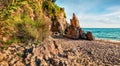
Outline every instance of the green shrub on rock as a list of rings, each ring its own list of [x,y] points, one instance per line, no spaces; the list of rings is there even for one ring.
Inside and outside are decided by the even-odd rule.
[[[0,32],[1,30],[0,35],[0,43],[5,44],[11,44],[17,42],[19,42],[28,43],[29,41],[37,43],[37,42],[41,42],[43,40],[47,37],[48,37],[49,33],[49,27],[50,21],[48,17],[46,20],[45,16],[46,17],[43,12],[42,5],[43,0],[35,0],[37,1],[31,0],[10,0],[12,1],[6,0],[4,1],[0,0],[0,5],[3,5],[0,8]]]

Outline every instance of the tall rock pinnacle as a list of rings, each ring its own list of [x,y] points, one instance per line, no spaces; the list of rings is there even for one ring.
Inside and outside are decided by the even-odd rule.
[[[71,26],[75,27],[80,28],[80,23],[78,19],[74,13],[73,14],[72,20],[71,18],[70,20]]]

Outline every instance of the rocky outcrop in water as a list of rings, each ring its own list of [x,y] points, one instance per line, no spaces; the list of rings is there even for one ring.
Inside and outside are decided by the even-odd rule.
[[[89,32],[85,33],[80,26],[80,24],[78,23],[80,23],[78,19],[74,13],[73,12],[73,16],[71,20],[70,18],[70,25],[66,28],[65,33],[65,37],[71,38],[74,39],[81,39],[90,40],[94,40],[94,38],[91,32]]]

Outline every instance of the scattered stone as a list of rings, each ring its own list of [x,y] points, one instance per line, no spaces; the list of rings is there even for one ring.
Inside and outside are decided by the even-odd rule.
[[[7,61],[2,61],[1,63],[0,61],[0,66],[9,66]]]
[[[16,66],[26,66],[25,63],[24,65],[22,61],[18,61],[13,65]]]
[[[79,65],[87,66],[91,66],[108,65],[108,64],[111,65],[115,64],[119,66],[119,61],[120,61],[119,57],[119,53],[115,54],[114,53],[115,51],[115,53],[119,51],[119,47],[113,46],[108,46],[108,43],[106,46],[108,47],[103,46],[101,47],[102,44],[98,44],[98,45],[90,43],[89,42],[91,41],[81,41],[77,40],[77,41],[61,39],[63,41],[55,40],[57,39],[52,40],[46,39],[45,42],[44,42],[40,45],[35,45],[37,46],[33,48],[32,45],[28,47],[25,47],[23,52],[22,50],[23,55],[21,56],[16,56],[19,51],[20,51],[19,49],[20,47],[13,49],[18,51],[12,52],[9,47],[9,49],[6,49],[6,51],[6,52],[3,52],[0,53],[0,66],[9,66],[7,65],[14,66],[81,66]],[[79,43],[79,47],[74,45],[78,45],[77,43]],[[104,58],[102,58],[103,56],[103,54],[105,55]],[[9,56],[8,53],[5,53],[8,52],[10,52]],[[14,48],[13,46],[9,46],[12,48],[12,47]],[[67,47],[66,49],[66,45],[67,43]],[[94,50],[92,49],[97,48]],[[100,51],[101,53],[97,52]],[[104,51],[102,50],[106,50],[106,51]],[[94,40],[93,42],[95,42]],[[112,52],[113,50],[114,52]],[[102,56],[101,58],[100,56],[101,56]],[[92,46],[93,45],[95,46]],[[111,48],[113,49],[110,49]],[[107,50],[107,53],[106,52]]]

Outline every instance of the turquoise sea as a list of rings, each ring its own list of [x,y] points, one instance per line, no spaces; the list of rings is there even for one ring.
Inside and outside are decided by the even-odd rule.
[[[86,32],[87,31],[91,31],[93,33],[94,37],[100,39],[113,40],[120,40],[120,28],[84,28],[82,29]]]

